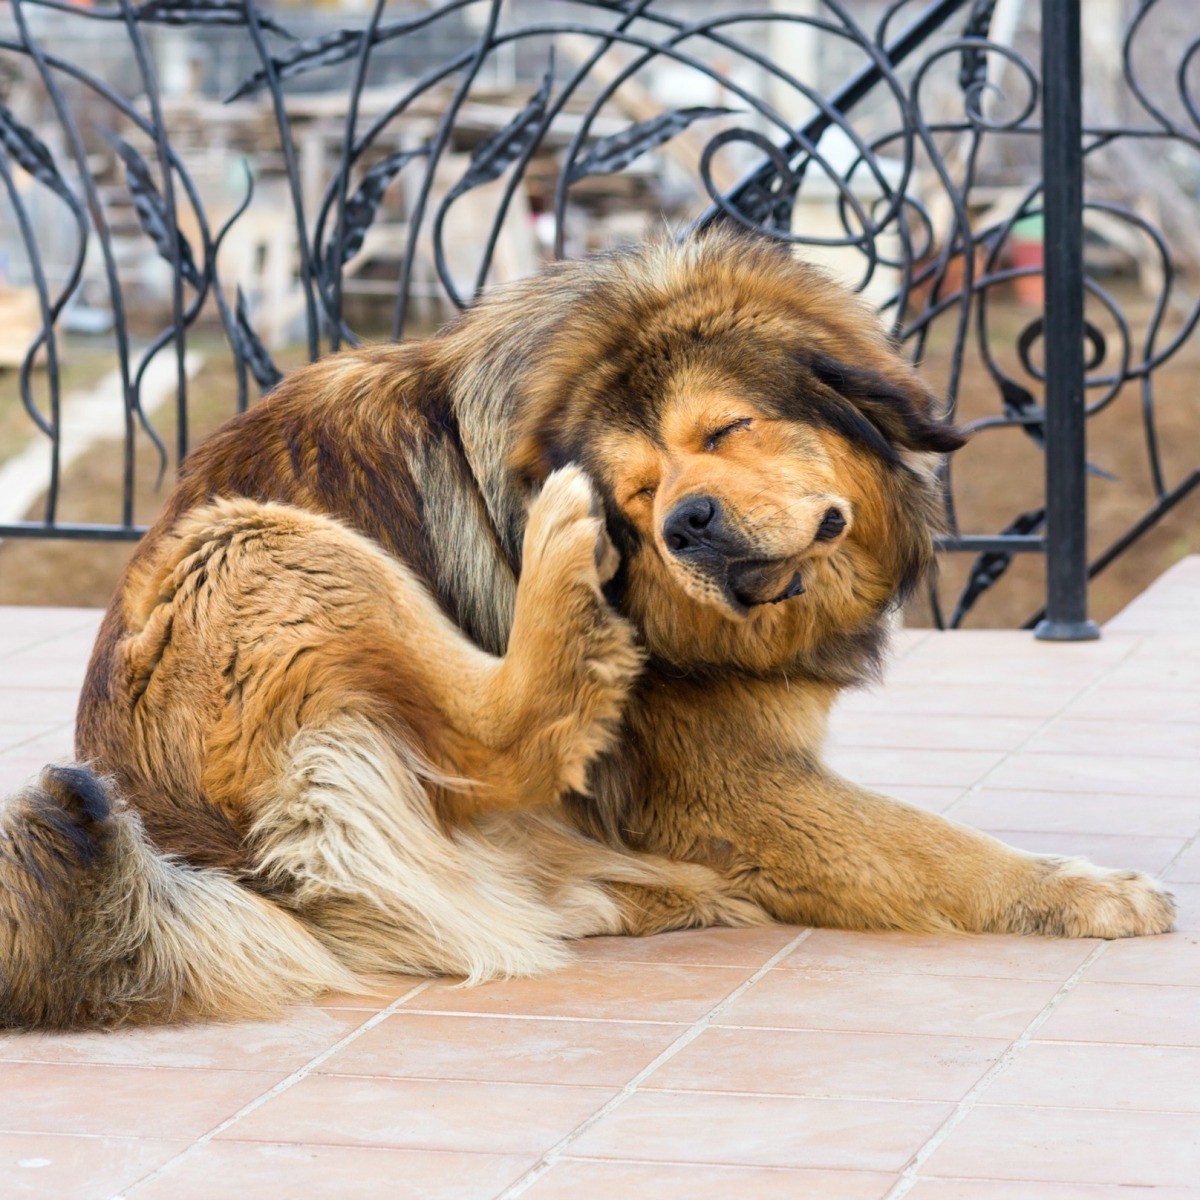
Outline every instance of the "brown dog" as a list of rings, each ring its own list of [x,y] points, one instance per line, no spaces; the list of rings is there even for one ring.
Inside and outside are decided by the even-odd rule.
[[[875,670],[889,611],[931,562],[932,455],[960,444],[860,303],[777,247],[725,234],[556,268],[495,294],[429,342],[351,350],[299,371],[198,450],[127,571],[98,639],[78,717],[79,768],[50,768],[3,813],[0,1015],[6,1023],[57,1027],[252,1014],[387,970],[445,973],[477,980],[546,970],[564,961],[573,937],[779,920],[859,929],[993,931],[1111,937],[1167,930],[1172,901],[1150,878],[1021,852],[966,828],[854,787],[820,765],[825,718],[840,689]]]

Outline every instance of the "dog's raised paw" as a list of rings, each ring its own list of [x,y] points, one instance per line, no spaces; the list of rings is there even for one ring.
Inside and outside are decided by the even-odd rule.
[[[613,576],[619,564],[619,558],[606,532],[602,503],[594,485],[582,468],[572,465],[553,471],[531,504],[525,536],[524,555],[525,568],[549,573],[563,582],[581,581],[597,588]]]

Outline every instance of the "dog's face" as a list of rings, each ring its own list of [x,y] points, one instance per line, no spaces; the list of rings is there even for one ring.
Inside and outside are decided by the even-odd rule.
[[[815,560],[833,555],[854,526],[854,505],[837,465],[838,451],[810,425],[773,416],[767,406],[738,382],[694,379],[685,371],[662,402],[657,429],[646,433],[607,431],[598,433],[594,456],[616,509],[637,534],[638,562],[642,590],[681,591],[698,604],[711,606],[732,621],[743,621],[764,605],[779,604],[801,595]]]
[[[677,665],[770,668],[822,653],[877,626],[877,617],[929,564],[932,489],[929,452],[952,450],[962,441],[952,428],[930,417],[930,398],[854,297],[772,245],[721,236],[680,250],[647,254],[615,271],[568,313],[529,391],[516,464],[532,480],[565,461],[578,461],[593,475],[605,498],[610,530],[624,558],[612,597],[641,627],[652,655]]]

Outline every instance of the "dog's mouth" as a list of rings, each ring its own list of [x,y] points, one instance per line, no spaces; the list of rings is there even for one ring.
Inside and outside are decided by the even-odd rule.
[[[727,566],[724,590],[727,603],[739,615],[747,615],[753,608],[782,603],[802,594],[805,589],[801,572],[794,567],[794,559],[751,559],[732,562]]]

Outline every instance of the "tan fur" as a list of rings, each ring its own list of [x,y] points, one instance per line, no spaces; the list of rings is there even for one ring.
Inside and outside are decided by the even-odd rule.
[[[1119,936],[1168,928],[1171,900],[1145,876],[1023,853],[963,827],[854,787],[819,765],[826,718],[839,690],[875,669],[891,606],[931,561],[932,457],[960,441],[855,299],[775,247],[723,235],[552,269],[496,294],[430,342],[353,350],[303,369],[197,451],[126,574],[99,637],[80,706],[77,741],[84,767],[53,771],[3,810],[0,864],[9,919],[0,938],[0,1020],[61,1027],[258,1013],[377,972],[416,971],[482,980],[549,970],[567,959],[570,938],[777,919],[855,928]],[[713,519],[693,546],[671,521],[699,498]]]

